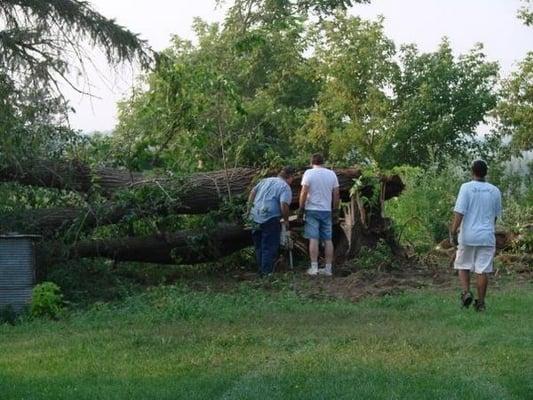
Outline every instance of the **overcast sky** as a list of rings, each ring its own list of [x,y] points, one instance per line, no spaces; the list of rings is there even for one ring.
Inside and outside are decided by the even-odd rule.
[[[365,18],[374,19],[380,15],[384,16],[385,33],[398,45],[406,43],[416,43],[421,51],[434,51],[444,35],[450,39],[452,47],[457,54],[466,52],[477,42],[483,42],[488,59],[499,62],[504,76],[508,74],[533,46],[533,28],[524,27],[515,15],[521,4],[520,0],[372,0],[371,4],[357,5],[350,12]],[[194,39],[191,27],[194,16],[211,22],[222,21],[224,9],[216,9],[216,0],[90,0],[97,10],[107,17],[113,18],[148,41],[156,51],[166,48],[172,35],[176,34],[185,38]],[[96,130],[112,130],[116,123],[116,102],[127,95],[136,76],[127,66],[116,72],[109,71],[97,60],[97,65],[102,75],[91,74],[92,93],[102,99],[90,98],[69,92],[70,104],[77,110],[70,120],[72,127],[88,132]]]

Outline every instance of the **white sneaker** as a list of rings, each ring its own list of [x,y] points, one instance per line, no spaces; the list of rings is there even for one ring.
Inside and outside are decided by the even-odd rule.
[[[332,276],[332,272],[331,268],[321,268],[316,272],[320,275],[327,276]]]
[[[309,267],[311,268],[307,269],[306,273],[311,276],[315,276],[317,275],[319,270],[318,269],[317,267]]]

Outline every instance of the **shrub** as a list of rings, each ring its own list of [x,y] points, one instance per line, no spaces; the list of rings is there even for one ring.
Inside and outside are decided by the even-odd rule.
[[[47,317],[57,319],[61,314],[63,307],[62,295],[59,286],[52,282],[44,282],[35,286],[32,293],[32,299],[30,312],[33,317]]]
[[[430,168],[426,170],[410,167],[400,167],[393,171],[399,173],[406,185],[404,193],[396,199],[385,203],[387,213],[394,221],[398,237],[402,242],[410,244],[415,250],[423,252],[428,250],[437,242],[448,236],[448,226],[451,220],[454,204],[460,185],[467,179],[459,169],[452,167],[442,169]]]
[[[397,267],[394,255],[392,253],[389,246],[381,239],[377,244],[375,248],[362,247],[356,261],[357,267],[361,269],[378,270],[385,268],[393,268]]]
[[[401,242],[412,245],[419,252],[427,251],[436,243],[447,237],[448,229],[453,213],[453,208],[460,185],[470,179],[469,171],[452,163],[444,168],[432,167],[426,170],[405,166],[396,168],[392,171],[400,174],[406,185],[404,193],[396,199],[385,203],[387,213],[394,221],[397,235]],[[531,234],[529,226],[533,223],[533,207],[531,206],[533,197],[531,174],[526,172],[508,167],[509,162],[502,162],[489,165],[489,181],[499,187],[502,193],[503,207],[503,217],[497,224],[507,230],[521,235],[522,239],[519,251],[531,251]]]

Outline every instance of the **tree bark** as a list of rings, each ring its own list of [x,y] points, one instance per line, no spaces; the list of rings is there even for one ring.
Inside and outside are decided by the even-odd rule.
[[[183,231],[172,233],[164,233],[150,236],[86,241],[75,244],[68,252],[68,258],[93,258],[100,257],[112,259],[116,261],[132,261],[165,264],[195,264],[218,260],[222,257],[229,255],[252,244],[251,232],[237,225],[219,225],[213,232]]]
[[[49,234],[65,227],[70,227],[77,222],[80,229],[89,229],[96,226],[118,223],[127,215],[133,211],[140,217],[156,213],[160,215],[177,214],[202,214],[219,208],[228,196],[228,189],[234,197],[246,195],[259,175],[260,170],[249,168],[236,168],[228,170],[228,181],[226,186],[226,171],[198,173],[179,179],[147,177],[141,179],[139,175],[131,176],[130,181],[123,173],[108,169],[105,175],[98,175],[99,182],[106,182],[102,187],[108,194],[120,188],[148,185],[162,191],[161,196],[171,197],[156,209],[114,204],[112,200],[97,209],[84,209],[62,208],[30,210],[22,213],[3,217],[0,221],[0,231],[23,230],[34,233]],[[13,175],[20,183],[37,182],[55,187],[64,187],[65,180],[56,178],[62,170],[77,171],[73,176],[78,176],[77,184],[72,186],[84,191],[90,184],[86,180],[86,168],[75,166],[71,168],[54,169],[54,174],[50,174],[51,167],[37,179],[37,175]],[[343,201],[349,201],[353,180],[361,175],[360,169],[334,169],[339,179],[341,197]],[[385,199],[400,195],[404,186],[399,176],[382,177],[385,189]],[[291,208],[297,208],[301,180],[303,170],[296,175],[292,185],[293,196]],[[177,193],[174,199],[169,193]],[[176,185],[180,190],[175,190]]]
[[[85,192],[98,191],[109,198],[108,203],[96,210],[88,209],[59,208],[30,210],[17,215],[11,215],[0,218],[0,231],[22,230],[26,232],[48,234],[71,229],[78,231],[90,229],[95,226],[118,223],[129,213],[134,212],[139,217],[156,214],[202,214],[219,208],[227,198],[246,195],[260,177],[272,175],[253,168],[238,168],[194,174],[177,178],[152,176],[109,168],[91,169],[85,165],[77,162],[64,163],[36,162],[24,169],[13,167],[0,169],[0,181],[15,181],[23,184]],[[68,252],[68,258],[87,257],[103,257],[121,261],[133,261],[169,264],[195,264],[215,260],[251,245],[251,233],[235,225],[224,225],[210,232],[183,231],[142,237],[129,237],[117,239],[92,240],[75,243]],[[399,176],[383,176],[381,180],[381,203],[368,210],[369,219],[368,224],[350,222],[350,227],[334,228],[338,259],[350,258],[356,255],[361,245],[374,245],[380,238],[391,239],[389,225],[381,213],[384,200],[397,196],[403,191],[404,185]],[[148,187],[160,192],[168,200],[156,205],[154,209],[137,204],[119,205],[112,197],[119,189]],[[341,198],[345,202],[352,200],[350,192],[355,179],[361,176],[360,168],[334,169],[339,181]],[[304,169],[300,169],[292,184],[293,194],[291,208],[297,208],[300,185]],[[364,187],[361,193],[369,198],[374,187]],[[306,252],[304,245],[301,251]]]
[[[0,182],[16,182],[27,185],[69,190],[85,193],[97,189],[108,195],[119,189],[127,187],[143,179],[143,174],[120,169],[107,168],[107,167],[92,169],[87,165],[78,161],[71,161],[65,162],[61,161],[33,160],[20,164],[16,164],[0,167]]]
[[[85,193],[94,190],[99,191],[110,198],[118,190],[147,185],[161,188],[161,190],[179,185],[181,207],[180,212],[195,213],[205,213],[209,208],[220,206],[220,199],[232,195],[242,194],[248,190],[255,179],[260,176],[261,170],[253,168],[233,168],[226,170],[194,173],[180,178],[156,176],[120,169],[104,167],[92,169],[79,161],[58,162],[43,160],[37,160],[21,165],[12,165],[0,167],[0,182],[17,182],[21,184],[77,191]],[[343,169],[334,169],[338,177],[344,202],[349,198],[349,191],[353,184],[353,180],[361,176],[360,168],[347,168]],[[403,189],[403,184],[398,176],[381,178],[388,182],[385,199],[399,195]],[[292,185],[294,197],[296,198],[304,169],[300,169]],[[265,177],[275,175],[276,172],[265,173]]]
[[[190,265],[214,261],[252,245],[252,239],[251,232],[238,225],[221,224],[208,232],[194,231],[182,231],[171,233],[163,233],[140,237],[131,237],[116,239],[88,240],[76,243],[66,252],[66,258],[72,259],[79,258],[106,258],[121,262],[127,261],[156,263],[161,264],[179,264]],[[335,263],[339,264],[347,260],[356,257],[360,250],[361,246],[374,247],[380,238],[384,238],[390,246],[396,243],[389,243],[389,230],[378,231],[361,228],[361,224],[356,223],[358,236],[354,235],[353,225],[344,220],[341,224],[333,227],[333,239],[335,247]],[[304,257],[308,257],[307,248],[307,241],[301,235],[303,226],[295,227],[291,222],[291,233],[295,246],[294,251]],[[65,259],[65,253],[60,246],[56,248],[59,252],[56,256],[52,255],[54,259]],[[55,247],[48,244],[46,247]]]

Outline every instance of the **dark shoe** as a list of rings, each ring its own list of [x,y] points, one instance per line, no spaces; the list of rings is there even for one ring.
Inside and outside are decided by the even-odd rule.
[[[479,301],[481,300],[476,299],[474,303],[474,307],[475,311],[480,312],[485,311],[485,305],[484,301]]]
[[[467,292],[463,292],[461,295],[461,299],[462,307],[467,308],[470,306],[473,300],[473,297],[471,292],[469,291]]]

